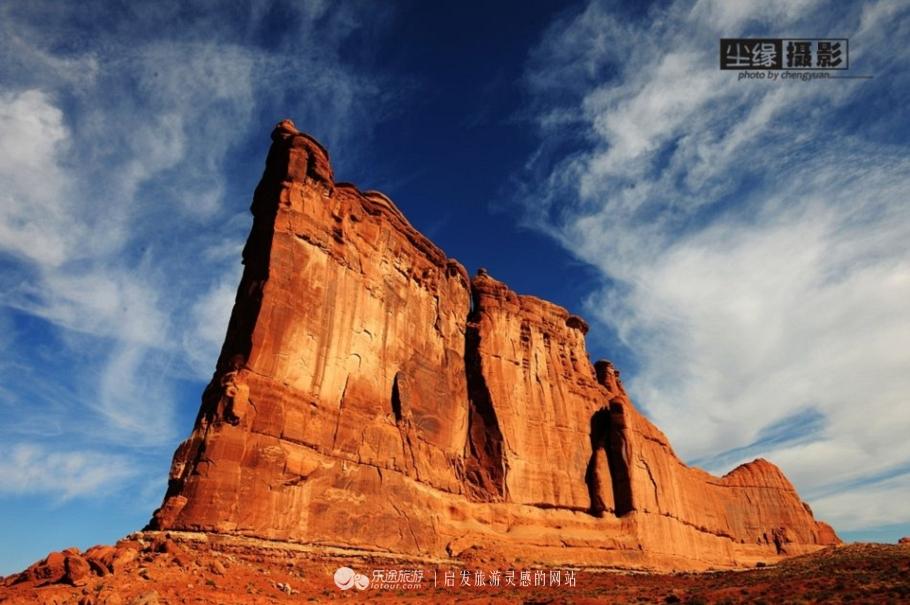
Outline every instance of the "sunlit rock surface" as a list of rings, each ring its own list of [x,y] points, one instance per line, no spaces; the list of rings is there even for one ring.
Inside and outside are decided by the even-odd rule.
[[[528,561],[682,569],[746,565],[810,551],[839,541],[830,526],[816,521],[784,475],[768,461],[756,460],[720,478],[681,463],[663,434],[634,408],[610,362],[591,363],[585,349],[586,322],[554,304],[514,292],[482,270],[474,277],[414,228],[386,196],[335,181],[326,150],[286,120],[276,127],[265,170],[253,200],[254,225],[243,254],[245,267],[217,370],[205,393],[193,432],[175,453],[167,495],[149,528],[207,531],[278,540],[434,557],[483,548]]]

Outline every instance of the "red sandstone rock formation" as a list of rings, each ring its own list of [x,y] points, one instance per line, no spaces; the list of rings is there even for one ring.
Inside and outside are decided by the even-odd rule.
[[[663,434],[635,409],[610,362],[591,363],[585,349],[586,322],[550,302],[517,294],[482,270],[474,278],[414,228],[386,196],[335,182],[325,149],[286,120],[275,129],[264,175],[254,195],[252,231],[243,253],[245,268],[216,372],[205,392],[193,433],[176,451],[167,494],[150,528],[194,530],[430,556],[458,554],[473,547],[494,548],[504,555],[553,563],[588,563],[670,569],[741,565],[814,550],[839,541],[830,527],[817,521],[779,469],[762,459],[741,466],[720,479],[680,462]]]

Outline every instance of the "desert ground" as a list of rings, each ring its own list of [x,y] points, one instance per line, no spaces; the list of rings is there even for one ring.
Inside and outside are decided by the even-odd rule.
[[[599,603],[910,603],[910,545],[849,544],[751,569],[671,574],[609,569],[541,569],[518,561],[508,565],[490,553],[473,553],[458,560],[421,561],[334,549],[287,545],[280,547],[257,540],[176,532],[146,532],[134,534],[112,546],[99,546],[80,553],[76,548],[57,553],[19,574],[2,579],[0,602],[6,605],[33,603],[63,605],[271,604],[321,602],[444,603],[588,604]],[[335,585],[334,573],[345,566],[370,579],[370,585],[362,591],[353,586],[344,591]],[[508,575],[515,586],[506,585]]]

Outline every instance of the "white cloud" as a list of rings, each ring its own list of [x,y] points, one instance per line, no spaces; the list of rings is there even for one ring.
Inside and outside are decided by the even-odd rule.
[[[840,529],[847,531],[860,530],[866,528],[910,522],[910,509],[906,506],[907,496],[910,491],[910,474],[905,474],[876,484],[819,498],[814,503],[814,513],[834,524]]]
[[[40,284],[24,283],[10,293],[7,301],[10,306],[50,321],[62,327],[98,336],[139,343],[163,348],[167,347],[168,319],[160,308],[158,291],[153,283],[148,283],[119,268],[98,267],[90,271],[66,273],[62,271],[46,271]]]
[[[227,321],[234,303],[239,276],[235,276],[231,279],[226,279],[216,284],[202,297],[198,299],[190,311],[191,327],[184,335],[184,346],[190,358],[190,362],[199,373],[210,372],[213,370],[211,360],[216,359],[221,349],[227,330]]]
[[[106,357],[106,364],[101,373],[96,398],[88,405],[105,420],[109,440],[116,443],[131,443],[135,445],[158,445],[172,443],[176,436],[176,428],[173,423],[175,414],[171,384],[174,374],[170,372],[175,353],[161,353],[133,343],[121,343]]]
[[[136,472],[128,459],[95,451],[65,450],[56,450],[32,443],[21,443],[8,448],[4,448],[0,457],[0,494],[49,494],[63,501],[78,497],[98,497],[113,490],[121,482],[133,476]]]
[[[69,133],[63,122],[63,114],[43,91],[34,90],[0,93],[0,157],[5,158],[0,165],[0,237],[4,249],[23,258],[51,266],[62,264],[72,250],[74,241],[79,235],[78,229],[72,230],[74,218],[66,206],[58,202],[66,196],[67,176],[58,161],[58,153],[69,143]]]
[[[786,27],[797,21],[819,4],[819,0],[768,0],[764,2],[752,2],[748,0],[699,0],[691,11],[691,17],[694,22],[724,32],[730,32],[741,28],[753,21],[769,23],[779,27]],[[726,37],[737,37],[731,34]]]
[[[529,64],[528,85],[537,98],[542,147],[528,167],[537,177],[524,193],[528,220],[603,273],[605,285],[588,299],[588,310],[634,352],[640,367],[628,383],[634,395],[686,459],[701,459],[714,471],[728,471],[731,456],[712,457],[749,446],[748,458],[764,454],[782,466],[806,496],[837,490],[850,503],[856,482],[905,467],[910,460],[908,393],[910,389],[910,320],[905,301],[910,299],[910,205],[910,168],[904,144],[887,139],[889,129],[908,127],[897,112],[868,115],[857,103],[872,84],[847,81],[806,83],[736,82],[736,74],[717,69],[717,39],[745,34],[780,36],[790,31],[863,32],[861,42],[880,41],[907,27],[907,13],[888,10],[888,19],[875,19],[883,5],[858,7],[838,22],[817,3],[700,3],[691,9],[683,2],[652,11],[647,20],[636,22],[613,15],[606,5],[593,1],[578,17],[567,16],[548,32]],[[886,90],[904,90],[908,54],[866,44],[863,70],[887,70],[876,84]],[[761,445],[762,430],[804,409],[816,410],[825,419],[813,432]],[[560,74],[581,64],[593,75],[581,89],[561,85]],[[563,149],[568,143],[578,150],[566,159],[554,162],[548,149]],[[864,121],[869,127],[846,131],[840,119]],[[556,127],[552,116],[572,116]],[[590,36],[594,22],[602,35]],[[899,481],[887,489],[905,489]]]

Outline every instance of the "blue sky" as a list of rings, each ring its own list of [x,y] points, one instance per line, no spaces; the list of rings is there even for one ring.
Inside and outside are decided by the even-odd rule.
[[[218,352],[240,271],[239,253],[251,221],[248,208],[275,122],[287,116],[328,146],[338,179],[386,192],[418,227],[472,271],[482,266],[517,290],[553,300],[590,319],[589,350],[617,362],[638,405],[666,432],[683,458],[718,473],[759,455],[778,463],[817,512],[848,539],[893,540],[910,532],[910,371],[910,162],[908,152],[910,4],[903,2],[613,2],[429,3],[415,2],[169,2],[143,3],[10,1],[0,5],[0,425],[0,574],[15,571],[53,549],[112,541],[143,525],[162,497],[171,453],[189,430]],[[717,70],[720,37],[787,37],[850,37],[851,73],[874,78],[807,82],[736,82],[736,73]]]

